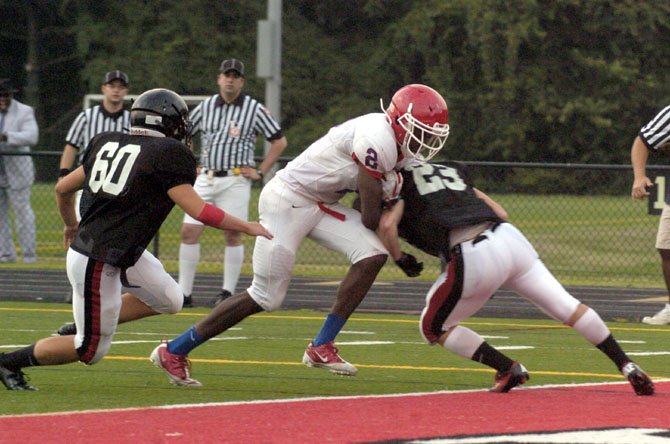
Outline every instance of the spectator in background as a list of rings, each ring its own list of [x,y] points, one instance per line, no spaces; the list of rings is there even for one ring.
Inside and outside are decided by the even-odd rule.
[[[663,109],[641,129],[634,141],[631,150],[631,160],[634,176],[631,195],[633,199],[643,199],[649,195],[648,188],[652,187],[653,183],[646,174],[646,166],[650,151],[663,153],[667,155],[670,147],[670,105]],[[669,302],[658,312],[652,316],[647,316],[642,319],[643,324],[661,325],[670,324],[670,195],[666,194],[666,200],[660,218],[655,245],[661,257],[663,274],[668,294]]]
[[[17,258],[13,238],[9,209],[10,203],[14,213],[16,231],[24,263],[36,263],[36,239],[35,216],[30,204],[31,187],[34,182],[34,167],[32,159],[29,155],[0,155],[0,263],[16,262]],[[0,79],[0,152],[28,152],[38,141],[38,128],[33,109],[13,98],[14,89],[8,79]]]
[[[287,145],[280,126],[261,103],[242,91],[245,81],[245,68],[243,63],[236,59],[226,59],[221,64],[217,78],[218,92],[195,107],[190,114],[194,134],[201,132],[201,169],[194,186],[198,194],[206,201],[243,220],[247,220],[252,181],[259,180],[270,170]],[[199,237],[205,229],[203,224],[186,214],[183,221],[179,257],[179,284],[184,295],[184,307],[192,307],[192,291],[197,265],[200,259]],[[225,229],[224,234],[226,245],[225,251],[222,289],[213,303],[218,304],[235,292],[244,259],[244,249],[242,233]],[[254,157],[257,135],[263,135],[270,143],[270,150],[260,165],[256,166]]]
[[[128,133],[130,113],[124,109],[124,99],[128,92],[129,80],[127,74],[119,70],[106,72],[101,87],[101,91],[104,97],[101,105],[95,105],[80,112],[72,124],[66,136],[66,143],[60,161],[59,179],[65,176],[81,162],[91,139],[99,133],[111,131]],[[83,196],[84,205],[88,205],[91,196]],[[76,206],[78,219],[82,212],[78,202]],[[76,196],[81,200],[81,193]],[[78,162],[75,161],[78,154]]]

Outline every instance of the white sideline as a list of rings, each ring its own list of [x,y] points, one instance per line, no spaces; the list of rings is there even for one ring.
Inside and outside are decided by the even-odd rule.
[[[424,392],[404,393],[377,395],[345,396],[333,396],[317,397],[295,398],[268,400],[241,401],[219,402],[195,404],[178,404],[158,406],[109,409],[72,411],[47,413],[26,414],[14,415],[0,415],[0,418],[10,418],[56,416],[66,416],[80,414],[90,414],[150,410],[191,409],[191,408],[228,406],[258,404],[292,403],[327,400],[340,400],[363,399],[409,397],[413,397],[444,394],[454,394],[484,392],[488,392],[488,389],[473,389],[469,390],[457,390],[453,391],[445,390],[430,392]],[[621,382],[588,383],[572,384],[552,384],[527,387],[520,387],[514,389],[516,390],[538,390],[550,388],[558,388],[591,386],[629,385],[627,381]],[[654,379],[654,383],[666,382],[670,381],[670,378]]]

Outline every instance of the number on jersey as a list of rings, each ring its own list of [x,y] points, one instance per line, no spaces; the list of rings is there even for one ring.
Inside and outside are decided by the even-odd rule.
[[[422,195],[428,194],[446,189],[457,191],[461,191],[465,190],[467,186],[455,168],[440,165],[436,165],[425,163],[417,163],[412,165],[413,173],[413,178],[418,191]]]
[[[140,152],[140,145],[129,144],[119,148],[119,142],[107,142],[98,152],[91,173],[89,181],[89,186],[94,194],[101,190],[106,193],[115,196],[120,194],[124,189],[130,173],[135,162]]]

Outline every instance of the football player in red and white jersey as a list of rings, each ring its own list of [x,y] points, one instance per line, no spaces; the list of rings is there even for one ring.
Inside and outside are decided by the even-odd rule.
[[[395,93],[388,108],[382,113],[367,114],[350,120],[334,127],[281,170],[262,189],[259,204],[260,221],[274,236],[272,240],[257,238],[253,256],[254,277],[251,286],[245,291],[223,301],[209,315],[178,337],[157,347],[151,357],[155,365],[163,369],[174,384],[193,385],[186,371],[186,355],[195,347],[229,328],[248,316],[263,310],[271,311],[281,307],[287,292],[297,251],[303,239],[309,238],[324,246],[347,256],[352,265],[338,288],[335,302],[319,333],[305,351],[303,361],[306,365],[323,368],[337,374],[354,375],[358,369],[340,357],[334,345],[334,339],[368,291],[387,258],[387,251],[375,233],[381,214],[382,176],[393,169],[401,157],[429,159],[443,147],[449,133],[447,104],[440,94],[428,86],[414,84],[405,86]],[[361,212],[338,203],[346,193],[356,191],[360,194]]]

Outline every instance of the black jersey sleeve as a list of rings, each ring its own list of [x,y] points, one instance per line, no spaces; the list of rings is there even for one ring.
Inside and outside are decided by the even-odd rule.
[[[176,186],[186,184],[194,185],[196,177],[196,160],[193,154],[186,146],[175,140],[174,143],[167,146],[162,150],[157,167],[157,174],[160,175],[166,191]]]

